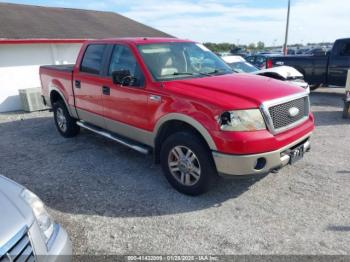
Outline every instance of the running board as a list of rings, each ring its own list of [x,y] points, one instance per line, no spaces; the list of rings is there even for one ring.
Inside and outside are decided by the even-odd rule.
[[[88,130],[110,139],[121,144],[137,151],[144,154],[149,154],[151,150],[150,148],[144,145],[140,144],[136,142],[132,142],[131,140],[120,137],[114,134],[112,134],[102,129],[89,124],[82,121],[77,121],[76,124],[81,127]]]

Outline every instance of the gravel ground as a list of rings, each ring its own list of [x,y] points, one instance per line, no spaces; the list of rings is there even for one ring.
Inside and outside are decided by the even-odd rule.
[[[350,254],[350,190],[350,120],[341,119],[343,89],[325,89],[312,93],[311,97],[317,128],[313,136],[311,153],[307,154],[304,160],[283,169],[277,174],[242,180],[220,180],[216,188],[204,195],[195,198],[182,195],[171,188],[163,176],[159,166],[154,165],[151,157],[143,155],[84,130],[77,138],[67,139],[60,137],[53,124],[52,112],[0,114],[0,173],[26,186],[42,198],[57,221],[67,229],[72,241],[75,254]]]

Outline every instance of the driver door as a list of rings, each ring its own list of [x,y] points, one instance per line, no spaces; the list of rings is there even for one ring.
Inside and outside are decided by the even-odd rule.
[[[111,131],[122,135],[134,139],[133,135],[136,130],[147,130],[149,127],[147,104],[148,97],[148,93],[145,89],[145,78],[137,61],[130,48],[126,45],[120,44],[113,45],[109,67],[106,76],[103,81],[103,88],[102,101],[104,109],[104,115],[106,123],[106,128]],[[112,80],[112,73],[115,71],[120,71],[123,70],[129,70],[132,76],[134,76],[137,80],[132,85],[128,86],[120,84],[114,84]]]

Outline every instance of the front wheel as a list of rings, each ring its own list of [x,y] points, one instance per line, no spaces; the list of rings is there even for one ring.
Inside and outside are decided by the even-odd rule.
[[[165,176],[170,184],[177,190],[182,193],[193,196],[202,194],[209,190],[217,177],[217,171],[208,146],[197,136],[188,132],[178,132],[168,137],[163,144],[161,148],[160,157],[161,165]]]

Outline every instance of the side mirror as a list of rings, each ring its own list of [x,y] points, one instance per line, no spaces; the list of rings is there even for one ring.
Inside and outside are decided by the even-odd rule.
[[[112,80],[114,84],[118,84],[126,86],[128,86],[132,85],[135,81],[136,80],[135,77],[132,76],[129,70],[117,70],[119,71],[114,71],[112,74]]]

